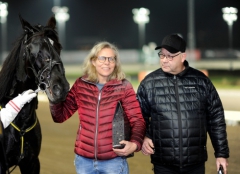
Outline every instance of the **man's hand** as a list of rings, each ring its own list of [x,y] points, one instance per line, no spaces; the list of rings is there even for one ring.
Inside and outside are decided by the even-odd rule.
[[[143,142],[142,149],[143,150],[141,150],[144,155],[149,155],[154,154],[154,147],[153,143],[151,139],[147,137],[145,137]]]
[[[218,171],[221,164],[222,168],[223,166],[224,174],[227,174],[227,172],[228,160],[225,158],[216,158],[216,162],[217,170]]]

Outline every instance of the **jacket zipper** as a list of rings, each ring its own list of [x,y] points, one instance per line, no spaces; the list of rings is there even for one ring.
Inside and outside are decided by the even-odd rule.
[[[182,167],[182,130],[181,115],[180,108],[179,99],[178,86],[177,79],[177,78],[174,74],[174,78],[175,82],[174,80],[175,86],[176,97],[177,103],[177,109],[178,113],[177,111],[178,118],[179,132],[179,147],[180,163],[180,167]]]
[[[95,132],[94,145],[95,147],[94,150],[95,148],[94,152],[95,160],[97,160],[97,142],[98,128],[99,111],[99,104],[101,99],[102,91],[102,90],[104,87],[100,90],[98,97],[97,107],[96,110],[97,108],[96,117],[96,127]],[[81,78],[82,80],[88,83],[96,85],[96,84],[86,80],[82,78]],[[119,84],[111,84],[115,86]]]
[[[94,143],[95,149],[94,147],[95,151],[94,153],[95,157],[95,160],[97,160],[97,142],[98,128],[98,123],[99,119],[98,121],[99,117],[99,102],[100,104],[102,90],[101,90],[98,96],[97,108],[96,117],[96,125],[95,134]]]

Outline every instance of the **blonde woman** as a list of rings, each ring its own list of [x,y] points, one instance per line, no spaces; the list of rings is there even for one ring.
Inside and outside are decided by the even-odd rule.
[[[50,103],[50,108],[53,120],[59,123],[63,122],[70,118],[77,110],[78,112],[80,122],[76,139],[74,151],[76,155],[75,160],[75,166],[77,174],[95,174],[99,173],[106,174],[114,174],[118,173],[123,174],[128,174],[129,170],[126,156],[132,153],[140,150],[145,132],[145,124],[138,101],[137,101],[135,92],[130,82],[125,79],[125,74],[122,72],[119,54],[116,46],[108,42],[100,42],[93,47],[84,62],[83,76],[77,79],[69,92],[65,101],[57,104]],[[130,141],[123,140],[119,143],[125,145],[123,149],[114,149],[112,145],[112,122],[118,102],[121,102],[123,109],[127,116],[131,126],[131,137]]]

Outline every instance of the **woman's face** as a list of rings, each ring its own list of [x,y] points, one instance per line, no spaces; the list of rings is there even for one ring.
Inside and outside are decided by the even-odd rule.
[[[103,48],[98,54],[96,59],[93,60],[92,63],[95,67],[98,75],[99,83],[104,84],[106,83],[108,78],[112,73],[114,70],[116,64],[115,59],[115,55],[113,50],[109,48]]]

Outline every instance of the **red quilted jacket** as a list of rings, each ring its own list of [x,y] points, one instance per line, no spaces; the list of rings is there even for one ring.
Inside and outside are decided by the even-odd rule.
[[[118,101],[121,101],[124,110],[130,122],[132,129],[131,142],[137,143],[138,149],[135,151],[140,151],[145,133],[145,122],[142,116],[140,107],[136,97],[135,91],[129,81],[125,80],[120,81],[118,80],[112,80],[105,84],[101,91],[100,91],[94,83],[88,81],[83,78],[78,78],[69,92],[65,101],[58,104],[50,104],[50,108],[53,120],[59,123],[63,122],[72,116],[77,110],[79,115],[80,123],[75,144],[75,153],[84,157],[103,160],[104,159],[111,159],[117,156],[115,152],[112,149],[112,122]]]

